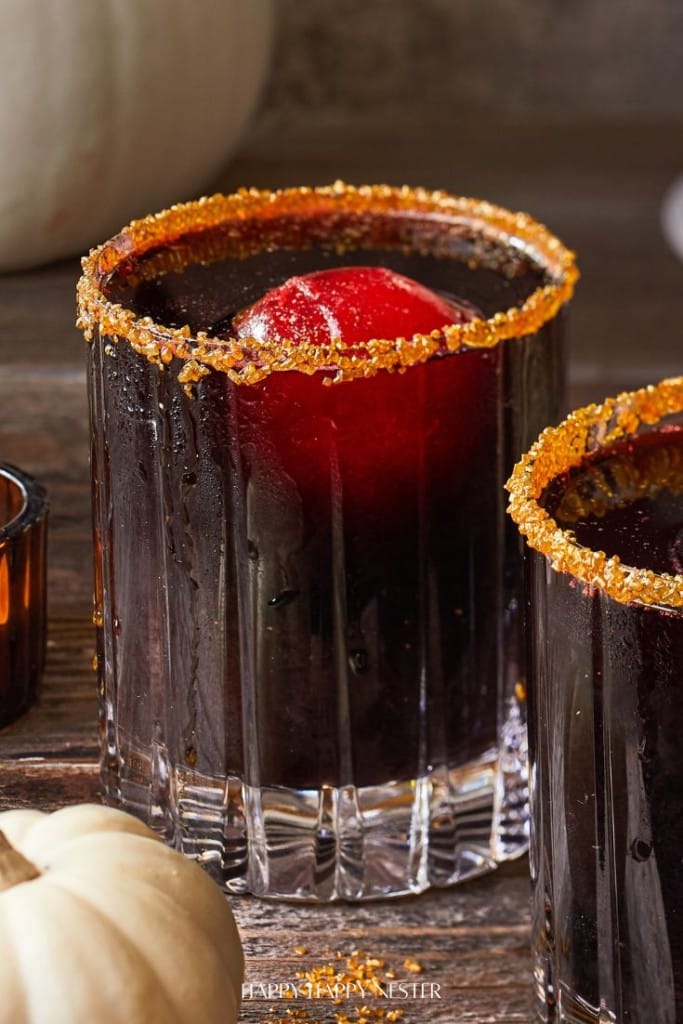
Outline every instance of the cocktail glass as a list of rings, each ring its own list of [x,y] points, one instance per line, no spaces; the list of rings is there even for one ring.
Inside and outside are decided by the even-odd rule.
[[[572,254],[532,219],[482,203],[419,190],[337,186],[270,193],[247,191],[187,204],[133,224],[84,261],[79,317],[89,339],[96,558],[95,618],[98,626],[104,785],[109,799],[136,812],[183,850],[200,858],[232,891],[318,900],[381,897],[463,880],[525,850],[527,843],[524,683],[519,650],[517,537],[505,520],[502,484],[515,459],[543,424],[557,416],[562,380],[562,318],[576,275]],[[353,264],[380,264],[470,302],[483,316],[424,335],[324,345],[236,339],[229,332],[234,313],[295,273]]]
[[[532,828],[531,863],[535,894],[534,933],[536,1020],[559,1022],[617,1022],[674,1024],[683,1020],[683,705],[681,698],[683,646],[683,377],[579,410],[557,428],[547,430],[518,465],[510,481],[511,513],[528,542],[529,712]]]

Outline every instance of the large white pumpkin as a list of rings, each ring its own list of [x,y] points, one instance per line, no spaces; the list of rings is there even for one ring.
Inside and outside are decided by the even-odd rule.
[[[0,270],[17,269],[86,250],[113,233],[130,219],[188,197],[210,185],[236,143],[255,104],[268,62],[272,21],[271,0],[2,0],[0,7]]]
[[[242,949],[229,906],[217,885],[196,865],[163,844],[146,826],[121,811],[94,805],[78,805],[48,815],[27,809],[0,813],[0,1024],[198,1024],[235,1024],[239,1010],[243,969]]]

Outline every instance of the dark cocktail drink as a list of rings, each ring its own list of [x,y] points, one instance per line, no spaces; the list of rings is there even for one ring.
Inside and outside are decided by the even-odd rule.
[[[535,937],[538,1019],[545,1021],[683,1022],[683,770],[681,676],[683,664],[683,379],[581,411],[555,431],[548,430],[512,483],[514,514],[533,548],[529,560],[531,712],[532,805],[535,835],[532,845],[536,895]]]
[[[212,864],[231,888],[310,898],[380,896],[460,880],[523,850],[526,842],[524,735],[515,590],[518,569],[514,537],[506,535],[500,492],[505,473],[532,431],[556,414],[561,359],[557,311],[572,289],[572,258],[536,224],[484,205],[402,190],[338,188],[267,195],[252,192],[189,206],[133,228],[91,258],[91,278],[81,288],[85,325],[100,328],[91,356],[101,673],[103,680],[104,776],[109,795],[143,814],[183,848]],[[283,337],[285,304],[313,291],[336,326],[320,336],[311,308]],[[409,278],[403,332],[397,325],[396,275]],[[334,310],[319,281],[354,285]],[[412,321],[418,286],[437,320]],[[347,311],[355,303],[352,336]]]

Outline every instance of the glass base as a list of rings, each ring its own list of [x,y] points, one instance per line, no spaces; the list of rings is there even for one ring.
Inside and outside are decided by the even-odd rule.
[[[561,986],[557,998],[551,989],[536,992],[536,1011],[534,1020],[542,1024],[618,1024],[616,1015],[605,1006],[595,1007],[565,986]]]
[[[107,800],[141,817],[171,844],[200,863],[230,892],[308,901],[359,900],[418,893],[430,887],[452,885],[494,869],[498,863],[522,854],[528,847],[527,781],[525,760],[501,757],[496,749],[487,751],[482,757],[456,769],[437,771],[425,777],[360,788],[323,786],[320,790],[297,790],[280,787],[253,788],[234,778],[216,780],[189,769],[172,769],[161,747],[144,753],[119,746],[119,758],[104,759],[103,775]]]
[[[555,971],[551,960],[545,953],[537,951],[534,956],[534,1020],[540,1024],[618,1024],[617,1015],[605,1005],[596,1006],[586,999],[581,997],[571,986],[562,981],[555,985],[554,980]]]

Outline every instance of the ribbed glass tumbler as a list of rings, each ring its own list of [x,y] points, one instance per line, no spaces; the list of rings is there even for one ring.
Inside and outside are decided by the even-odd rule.
[[[516,458],[543,424],[556,418],[562,389],[561,315],[577,276],[571,253],[532,219],[479,202],[420,190],[337,186],[217,196],[136,223],[88,257],[80,289],[81,321],[89,340],[97,574],[95,618],[98,624],[104,783],[109,799],[136,812],[185,852],[196,856],[233,891],[315,900],[371,898],[418,891],[467,879],[526,849],[528,832],[524,687],[517,603],[520,564],[516,532],[505,521],[502,485]],[[234,336],[234,314],[289,278],[328,267],[385,267],[468,304],[470,319],[423,334],[346,344]]]
[[[529,713],[532,829],[531,862],[534,885],[534,943],[537,1021],[562,1023],[679,1024],[683,1021],[683,564],[683,377],[580,410],[556,429],[547,430],[516,469],[510,484],[512,514],[529,543],[528,578],[530,661]]]

